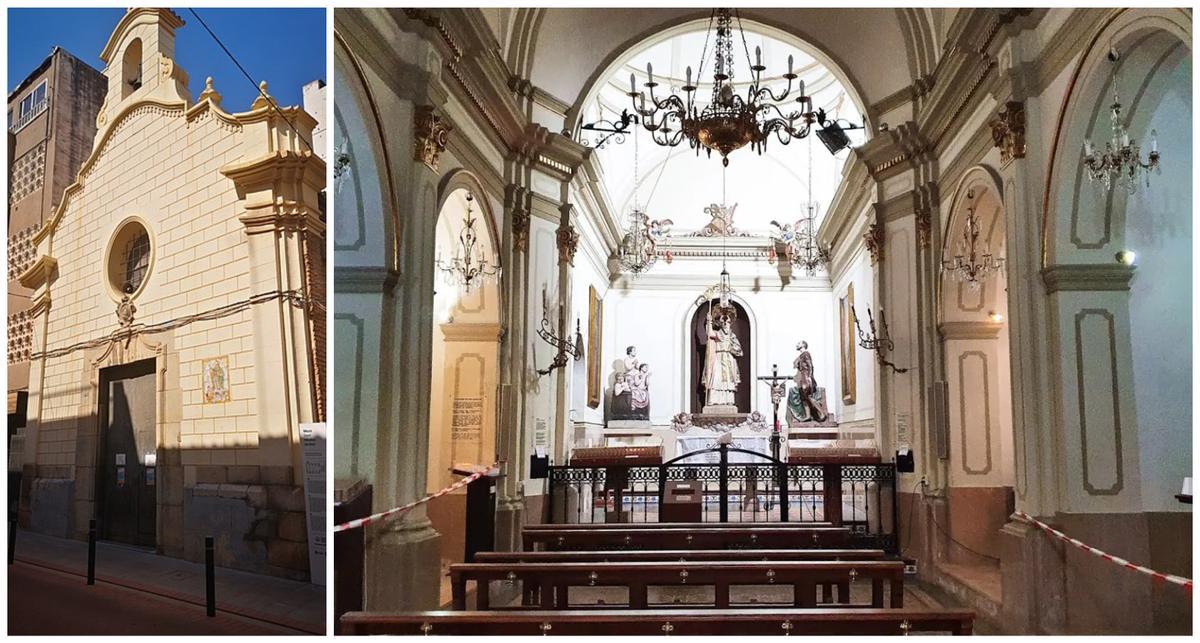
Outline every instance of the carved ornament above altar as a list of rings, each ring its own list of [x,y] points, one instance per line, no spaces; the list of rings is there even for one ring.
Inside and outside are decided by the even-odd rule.
[[[414,114],[414,160],[421,162],[433,171],[437,172],[440,154],[447,149],[448,135],[453,128],[438,115],[432,106],[422,105],[416,107]]]

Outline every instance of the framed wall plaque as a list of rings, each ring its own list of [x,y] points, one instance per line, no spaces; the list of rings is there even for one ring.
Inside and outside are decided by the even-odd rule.
[[[855,405],[856,397],[856,333],[854,319],[854,290],[852,282],[847,288],[846,295],[839,300],[840,332],[841,385],[843,405]]]
[[[588,343],[586,358],[587,362],[587,391],[588,399],[587,403],[590,408],[598,408],[602,400],[601,381],[601,359],[603,312],[603,304],[594,286],[589,286]]]

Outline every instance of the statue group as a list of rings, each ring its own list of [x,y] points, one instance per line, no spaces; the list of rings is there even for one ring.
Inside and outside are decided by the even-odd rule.
[[[615,379],[612,391],[612,404],[610,416],[612,420],[649,420],[649,404],[648,381],[651,373],[648,364],[639,361],[635,345],[626,348],[626,356],[621,364],[622,368],[615,373]]]

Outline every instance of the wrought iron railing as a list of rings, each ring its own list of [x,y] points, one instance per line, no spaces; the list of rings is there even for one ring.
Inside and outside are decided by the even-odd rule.
[[[849,527],[855,544],[897,552],[898,521],[895,466],[891,463],[869,464],[789,464],[766,455],[725,446],[720,447],[687,454],[660,465],[574,466],[550,466],[548,490],[548,522],[561,524],[615,522],[636,524],[666,522],[663,515],[669,483],[690,483],[700,497],[698,520],[705,522],[756,523],[789,522],[822,522]],[[730,462],[729,454],[738,454],[747,462]],[[716,462],[692,462],[716,454]]]

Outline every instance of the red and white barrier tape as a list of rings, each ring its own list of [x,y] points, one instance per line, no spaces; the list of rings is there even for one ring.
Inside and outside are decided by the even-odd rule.
[[[442,496],[467,485],[483,476],[492,474],[497,471],[498,462],[485,470],[477,472],[435,493],[405,505],[382,512],[334,526],[334,533],[364,527],[370,524],[388,519],[413,508],[421,504]]]
[[[1043,531],[1082,550],[1130,570],[1136,571],[1150,576],[1155,579],[1168,582],[1185,587],[1189,592],[1193,586],[1193,580],[1170,574],[1164,574],[1121,558],[1112,555],[1090,546],[1074,538],[1070,537],[1023,512],[1014,512],[1017,517],[1037,527]]]

